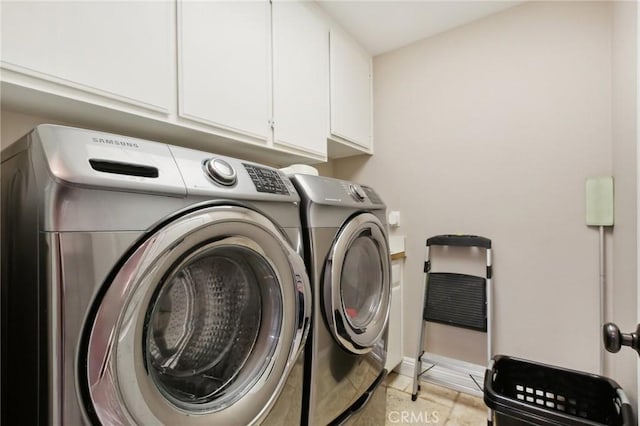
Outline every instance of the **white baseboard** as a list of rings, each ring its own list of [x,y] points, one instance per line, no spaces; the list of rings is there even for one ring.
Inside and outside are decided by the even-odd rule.
[[[483,391],[479,388],[470,376],[472,376],[480,386],[483,386],[484,375],[486,367],[454,359],[427,353],[425,353],[422,360],[422,365],[421,372],[435,363],[435,366],[421,376],[421,380],[468,394],[480,397],[483,397]],[[402,363],[394,370],[400,374],[412,378],[414,373],[415,360],[412,358],[404,357]]]

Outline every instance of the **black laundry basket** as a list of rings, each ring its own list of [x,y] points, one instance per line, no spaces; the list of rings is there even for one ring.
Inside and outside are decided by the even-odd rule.
[[[537,363],[507,356],[496,356],[485,373],[484,386],[484,401],[493,412],[492,420],[487,423],[498,426],[533,425],[540,426],[580,425],[634,426],[633,411],[628,399],[618,384],[609,378],[586,373]]]

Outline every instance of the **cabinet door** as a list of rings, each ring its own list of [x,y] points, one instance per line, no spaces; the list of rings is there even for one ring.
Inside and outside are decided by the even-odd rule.
[[[2,67],[33,77],[162,112],[168,112],[171,105],[171,72],[173,53],[172,30],[173,6],[171,2],[44,2],[11,1],[2,3],[1,37],[2,41]]]
[[[274,114],[274,143],[325,156],[327,148],[327,138],[329,134],[329,34],[328,27],[312,3],[302,2],[279,1],[273,3],[273,44],[274,92],[273,96]]]
[[[268,1],[180,1],[178,14],[179,88],[179,114],[183,117],[243,134],[265,141],[270,138],[271,99],[270,70],[270,5]]]
[[[371,119],[372,109],[371,86],[371,56],[343,31],[336,29],[332,29],[330,37],[330,73],[331,113],[331,133],[338,137],[367,148],[371,148]]]

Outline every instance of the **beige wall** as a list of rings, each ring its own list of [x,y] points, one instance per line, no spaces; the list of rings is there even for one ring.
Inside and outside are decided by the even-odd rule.
[[[329,161],[329,162],[317,164],[312,165],[318,170],[319,175],[324,176],[329,176],[329,177],[333,176],[334,172],[333,167],[333,162]]]
[[[494,241],[495,289],[495,352],[593,372],[599,371],[600,326],[598,316],[598,231],[585,226],[584,187],[586,177],[612,174],[611,79],[612,5],[605,2],[531,2],[375,58],[374,63],[375,156],[336,160],[333,174],[368,184],[378,189],[390,208],[402,212],[402,226],[393,232],[406,235],[405,328],[405,354],[416,353],[423,280],[422,267],[425,237],[443,233],[472,233],[487,236]],[[484,334],[438,326],[429,326],[428,350],[484,364]]]
[[[638,271],[637,266],[637,243],[638,239],[637,218],[638,165],[637,156],[637,100],[638,62],[637,2],[616,2],[614,6],[613,23],[612,63],[613,77],[612,93],[613,153],[613,168],[615,183],[615,209],[613,287],[611,302],[612,311],[608,319],[617,323],[624,333],[634,331],[638,321],[636,308]],[[636,374],[633,374],[637,361],[637,353],[625,347],[617,354],[610,357],[610,373],[628,393],[636,389]]]
[[[46,117],[4,109],[0,111],[0,148],[5,148],[22,137],[39,124],[59,124],[67,126],[73,126],[74,124]]]
[[[48,119],[44,117],[15,112],[8,110],[0,110],[0,148],[4,148],[26,134],[32,129],[39,124],[47,123],[56,124],[69,124],[60,121]]]

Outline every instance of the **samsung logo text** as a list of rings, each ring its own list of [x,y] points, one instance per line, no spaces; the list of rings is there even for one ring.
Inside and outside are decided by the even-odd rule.
[[[139,145],[136,143],[122,140],[102,138],[92,137],[93,142],[100,143],[108,145],[124,147],[133,148],[139,148]]]

